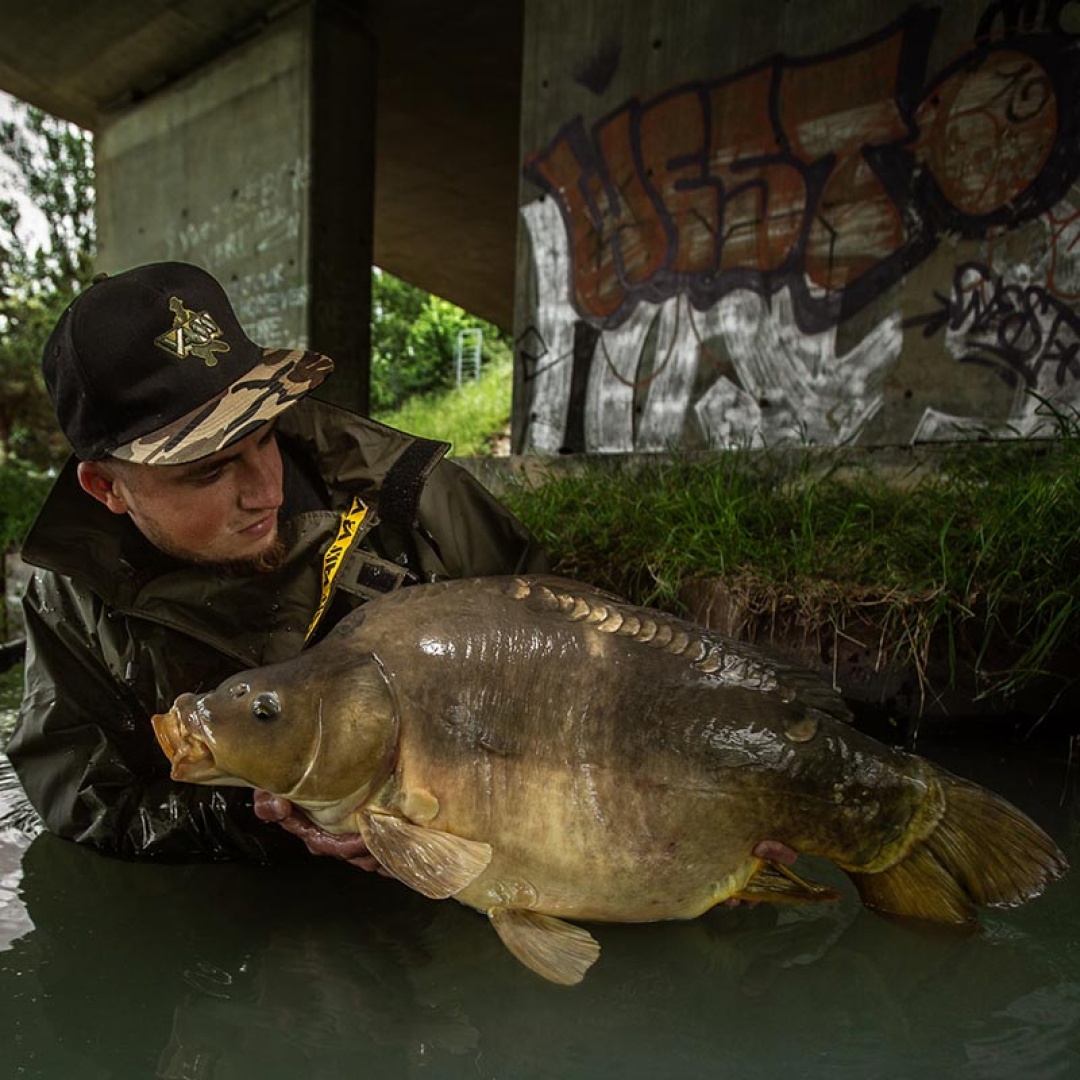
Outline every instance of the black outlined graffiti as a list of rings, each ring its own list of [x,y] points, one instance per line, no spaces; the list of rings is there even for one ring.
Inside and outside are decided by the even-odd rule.
[[[922,326],[926,338],[946,329],[963,349],[962,361],[989,366],[1012,387],[1022,384],[1025,388],[1048,393],[1080,379],[1080,317],[1041,285],[1009,283],[981,263],[967,262],[956,268],[950,297],[935,293],[939,310],[906,321],[909,327]]]
[[[1068,32],[1067,19],[1062,17],[1071,10],[1073,23],[1079,15],[1076,9],[1080,6],[1076,0],[994,0],[986,9],[977,25],[974,38],[977,43],[997,37],[1008,37],[1041,29],[1063,34]]]
[[[738,288],[768,296],[789,289],[800,329],[819,333],[860,310],[926,258],[945,234],[981,239],[1033,220],[1057,203],[1080,173],[1080,56],[1074,36],[1056,31],[1066,4],[1048,2],[1041,30],[1032,30],[1035,7],[1002,2],[988,9],[980,25],[983,39],[933,77],[926,70],[940,12],[916,7],[878,33],[831,53],[797,60],[781,56],[718,81],[684,84],[644,101],[635,98],[590,126],[577,115],[525,163],[525,175],[558,205],[569,242],[571,300],[580,317],[603,329],[617,327],[641,301],[657,303],[682,293],[701,311]]]

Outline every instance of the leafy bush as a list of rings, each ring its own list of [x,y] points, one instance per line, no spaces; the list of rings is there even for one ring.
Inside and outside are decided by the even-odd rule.
[[[22,462],[13,459],[0,466],[0,552],[5,553],[16,548],[25,536],[38,512],[52,483],[50,477],[33,469]]]
[[[487,456],[493,454],[496,443],[509,432],[512,394],[512,362],[508,347],[503,354],[485,367],[479,379],[465,381],[461,388],[413,396],[398,409],[382,413],[374,413],[375,419],[418,436],[451,442],[451,456]]]
[[[0,194],[0,386],[0,465],[14,455],[43,467],[60,464],[68,450],[56,424],[40,371],[41,351],[57,319],[72,298],[91,280],[95,236],[92,136],[86,131],[20,103],[13,103],[12,119],[0,122],[0,159],[13,167]],[[21,207],[32,203],[45,221],[45,236],[24,221]]]
[[[24,463],[9,459],[7,463],[0,466],[0,644],[9,637],[13,629],[7,605],[7,585],[4,559],[9,552],[16,549],[27,533],[43,502],[51,484],[50,477],[31,468]]]
[[[375,267],[372,285],[371,408],[373,413],[383,413],[398,408],[409,398],[449,389],[454,385],[458,331],[479,327],[483,333],[483,363],[491,362],[507,348],[503,334],[495,327],[469,314],[450,302],[425,292]]]

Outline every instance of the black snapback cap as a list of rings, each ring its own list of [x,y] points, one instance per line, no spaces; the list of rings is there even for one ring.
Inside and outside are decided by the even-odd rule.
[[[164,262],[138,267],[114,276],[100,276],[66,308],[45,347],[41,368],[60,426],[80,460],[97,460],[107,456],[144,464],[182,464],[213,454],[250,433],[319,385],[334,368],[328,357],[301,349],[269,349],[253,344],[241,327],[223,288],[207,271],[186,263]]]

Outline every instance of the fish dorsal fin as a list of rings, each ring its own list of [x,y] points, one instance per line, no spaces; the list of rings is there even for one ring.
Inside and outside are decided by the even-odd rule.
[[[840,900],[840,894],[830,887],[806,880],[781,863],[767,862],[732,899],[799,904]]]
[[[492,857],[491,845],[412,823],[398,816],[368,809],[360,817],[360,831],[370,851],[383,866],[406,885],[432,899],[445,899],[461,891],[485,870]]]
[[[489,919],[508,950],[526,966],[547,980],[562,985],[575,985],[581,981],[600,953],[599,944],[586,930],[552,916],[518,908],[496,907],[489,911]]]

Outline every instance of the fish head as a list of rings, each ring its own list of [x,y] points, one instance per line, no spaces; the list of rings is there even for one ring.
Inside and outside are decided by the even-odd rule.
[[[180,694],[169,711],[151,718],[156,738],[171,764],[171,777],[179,782],[257,787],[304,805],[330,805],[355,796],[357,803],[392,771],[397,738],[397,710],[388,682],[376,658],[345,655],[325,648],[329,640],[291,660],[242,672],[205,694]]]

